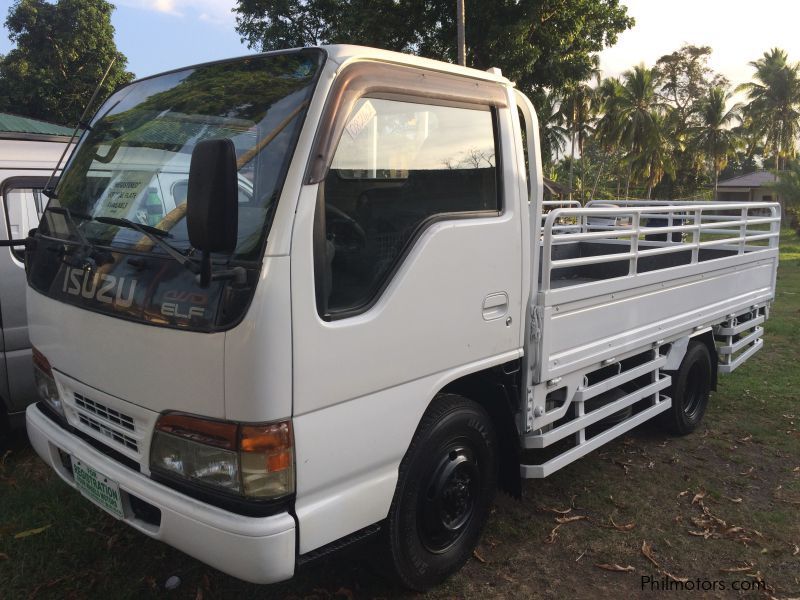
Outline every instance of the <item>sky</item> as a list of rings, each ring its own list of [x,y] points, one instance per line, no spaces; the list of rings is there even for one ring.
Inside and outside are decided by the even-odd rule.
[[[794,0],[622,0],[637,23],[634,28],[620,35],[617,45],[600,53],[601,67],[606,75],[617,75],[642,61],[651,66],[661,56],[679,48],[683,42],[711,46],[714,50],[710,62],[711,67],[725,75],[734,85],[749,80],[752,70],[747,63],[758,58],[773,45],[785,48],[792,60],[800,61],[800,35],[797,30],[800,22],[800,1]],[[128,68],[139,77],[190,64],[251,53],[235,31],[235,16],[230,12],[236,0],[112,0],[117,8],[112,18],[115,27],[118,47],[128,58]],[[4,29],[0,34],[0,53],[5,53],[12,47]],[[0,0],[0,19],[6,15],[13,0]],[[466,0],[468,11],[470,3],[480,0]]]

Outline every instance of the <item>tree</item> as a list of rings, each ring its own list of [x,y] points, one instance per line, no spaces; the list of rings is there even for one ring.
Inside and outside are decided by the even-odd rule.
[[[540,149],[542,156],[542,164],[547,165],[558,159],[560,154],[565,148],[565,141],[568,136],[568,131],[563,124],[563,116],[559,109],[561,98],[557,92],[543,90],[533,95],[531,99],[536,109],[540,133]]]
[[[668,126],[672,131],[675,153],[675,170],[669,180],[669,194],[687,195],[695,193],[705,182],[705,165],[702,154],[697,152],[698,148],[691,146],[691,132],[701,125],[700,115],[703,104],[711,89],[715,87],[727,88],[728,81],[708,67],[708,61],[712,51],[710,47],[684,44],[677,50],[658,59],[654,69],[657,80],[658,92],[664,102],[669,108],[669,117]]]
[[[617,35],[635,24],[618,0],[519,0],[470,2],[466,9],[467,64],[480,69],[497,66],[523,89],[562,89],[567,83],[587,80],[597,63],[596,52],[616,43]],[[327,43],[353,43],[418,54],[427,57],[456,62],[456,4],[451,0],[238,0],[236,8],[238,32],[251,48],[266,50]]]
[[[112,59],[117,58],[99,94],[100,101],[119,86],[130,81],[133,75],[125,70],[127,60],[117,49],[113,39],[114,31],[110,18],[114,7],[104,0],[58,0],[55,4],[42,0],[17,0],[10,8],[5,24],[9,32],[9,39],[17,46],[0,59],[0,85],[4,91],[0,99],[0,110],[60,123],[73,124],[78,120]]]
[[[594,110],[593,91],[586,83],[576,83],[569,86],[562,101],[560,110],[570,135],[570,156],[568,181],[569,199],[572,200],[572,193],[574,172],[575,154],[576,148],[582,156],[585,140],[592,130],[592,122],[594,118]]]
[[[742,142],[733,127],[736,122],[741,120],[740,104],[727,108],[732,95],[720,87],[715,87],[709,91],[699,110],[699,125],[691,132],[692,138],[690,146],[693,151],[699,154],[703,154],[709,158],[714,178],[714,197],[716,197],[720,171],[725,168],[729,157],[734,156],[737,149]]]
[[[640,180],[644,181],[647,188],[646,197],[650,199],[654,187],[661,181],[665,174],[674,175],[675,167],[675,139],[666,114],[658,111],[654,111],[648,124],[643,130],[643,138],[635,146],[634,150],[629,159],[631,163],[633,171]]]
[[[777,181],[772,186],[785,204],[795,208],[800,206],[800,162],[795,161],[791,161],[784,170],[777,173]]]
[[[774,158],[776,166],[779,170],[786,164],[787,160],[795,157],[797,153],[796,139],[800,133],[800,66],[796,63],[789,63],[786,52],[776,47],[757,60],[749,63],[755,70],[754,81],[740,85],[736,90],[746,92],[749,102],[745,108],[745,114],[749,119],[756,138],[764,142],[764,154]]]
[[[615,99],[617,114],[621,125],[619,133],[620,144],[627,150],[626,160],[629,166],[629,172],[624,195],[628,197],[631,177],[634,173],[633,166],[635,162],[640,162],[648,144],[647,152],[655,153],[654,140],[667,139],[660,134],[664,124],[656,121],[665,107],[656,91],[656,74],[653,70],[641,64],[623,73],[619,96]]]

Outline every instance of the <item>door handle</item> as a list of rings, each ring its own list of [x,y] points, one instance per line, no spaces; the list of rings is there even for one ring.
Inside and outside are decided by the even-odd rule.
[[[502,318],[508,313],[508,296],[506,292],[498,292],[487,295],[483,302],[482,308],[483,320],[490,321]]]

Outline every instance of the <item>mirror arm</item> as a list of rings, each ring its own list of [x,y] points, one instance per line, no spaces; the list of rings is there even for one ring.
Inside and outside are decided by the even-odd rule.
[[[215,271],[212,269],[211,255],[209,251],[203,251],[201,259],[200,268],[199,272],[196,276],[196,280],[201,288],[207,288],[212,281],[231,280],[236,284],[241,285],[246,284],[246,270],[240,266],[236,266],[230,269],[226,269]]]

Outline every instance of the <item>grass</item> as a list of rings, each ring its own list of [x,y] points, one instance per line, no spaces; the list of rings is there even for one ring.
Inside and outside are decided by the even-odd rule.
[[[715,595],[727,598],[734,582],[767,586],[760,591],[740,592],[747,597],[800,597],[800,368],[800,238],[788,230],[783,232],[776,301],[766,326],[766,348],[733,375],[722,378],[701,430],[683,438],[669,437],[647,424],[544,480],[526,481],[522,501],[499,496],[474,559],[443,585],[423,596],[430,598],[496,598],[642,596],[642,577],[717,581],[728,587]],[[408,595],[374,572],[370,562],[371,546],[356,548],[300,570],[292,581],[267,588],[249,585],[218,572],[113,520],[67,487],[40,462],[22,438],[0,460],[0,598],[44,598],[85,597],[134,598],[166,596],[177,598],[304,598],[395,597]],[[583,518],[558,526],[556,509]],[[178,589],[166,593],[163,582],[174,574],[182,579]],[[614,573],[597,567],[601,564],[615,564],[629,570]],[[43,531],[17,540],[17,534],[44,527]]]

